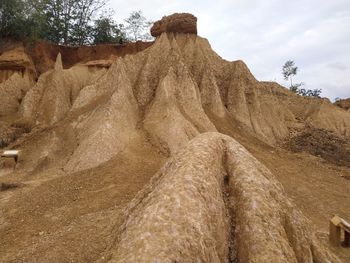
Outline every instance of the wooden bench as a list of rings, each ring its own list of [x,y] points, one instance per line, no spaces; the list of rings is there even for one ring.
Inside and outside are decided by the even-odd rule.
[[[330,227],[329,231],[330,231],[329,235],[329,239],[332,245],[336,246],[340,246],[341,244],[341,231],[345,232],[344,233],[344,240],[343,244],[346,248],[350,246],[350,224],[343,219],[338,216],[334,216],[330,221]]]
[[[14,158],[14,159],[17,164],[18,160],[20,151],[18,150],[6,150],[2,152],[1,157],[8,158]]]

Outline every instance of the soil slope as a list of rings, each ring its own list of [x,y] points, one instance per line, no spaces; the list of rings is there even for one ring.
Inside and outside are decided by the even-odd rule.
[[[207,40],[188,32],[175,32],[177,18],[171,17],[158,24],[164,29],[153,43],[133,46],[110,57],[80,56],[79,52],[90,48],[72,49],[65,54],[65,48],[57,47],[50,49],[50,57],[38,48],[36,55],[32,55],[22,48],[19,52],[31,62],[22,69],[0,68],[0,75],[6,76],[0,84],[0,105],[6,105],[0,109],[0,142],[3,149],[21,149],[21,155],[17,164],[10,160],[1,160],[0,181],[2,185],[0,193],[0,262],[276,262],[346,262],[350,260],[350,252],[344,247],[335,248],[328,245],[328,220],[336,213],[350,221],[350,168],[346,164],[350,131],[350,113],[323,99],[301,97],[274,83],[257,81],[242,61],[226,62],[212,50]],[[305,141],[318,146],[324,137],[315,131],[323,131],[330,139],[322,154],[314,150],[298,153],[290,152],[286,144],[302,146]],[[54,53],[56,59],[47,63],[40,56],[52,58]],[[26,68],[35,68],[38,79]],[[189,15],[185,25],[195,20]],[[93,47],[105,54],[103,47]],[[342,162],[334,162],[337,156],[342,158]],[[312,137],[304,136],[310,130]]]

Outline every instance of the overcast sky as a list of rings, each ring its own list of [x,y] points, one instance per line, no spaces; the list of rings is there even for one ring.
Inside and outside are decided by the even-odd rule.
[[[281,68],[286,60],[292,59],[300,69],[295,81],[304,82],[307,89],[322,88],[322,96],[333,99],[337,97],[344,98],[350,98],[350,0],[222,0],[211,1],[169,0],[150,0],[146,1],[132,0],[111,0],[110,4],[116,14],[116,20],[121,21],[132,11],[141,10],[146,17],[154,21],[160,19],[163,15],[167,15],[177,12],[188,12],[194,14],[198,19],[198,35],[208,39],[213,49],[223,58],[230,61],[240,59],[244,61],[258,80],[275,81],[287,85],[281,74]]]

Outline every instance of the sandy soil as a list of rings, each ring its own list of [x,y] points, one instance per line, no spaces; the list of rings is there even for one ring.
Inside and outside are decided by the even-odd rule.
[[[112,241],[114,227],[121,223],[123,209],[161,166],[165,159],[158,151],[148,144],[143,142],[136,142],[118,156],[101,167],[74,174],[66,174],[61,170],[45,171],[33,174],[12,174],[0,176],[1,182],[21,183],[20,187],[0,192],[1,203],[0,226],[0,262],[91,262],[97,260],[101,254]]]

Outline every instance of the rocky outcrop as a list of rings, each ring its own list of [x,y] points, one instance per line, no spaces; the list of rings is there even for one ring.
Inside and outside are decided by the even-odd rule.
[[[178,33],[197,34],[197,18],[191,14],[185,13],[177,13],[167,16],[165,16],[160,20],[154,23],[154,24],[151,29],[151,35],[155,37],[161,36],[160,35],[165,32],[168,33]]]

